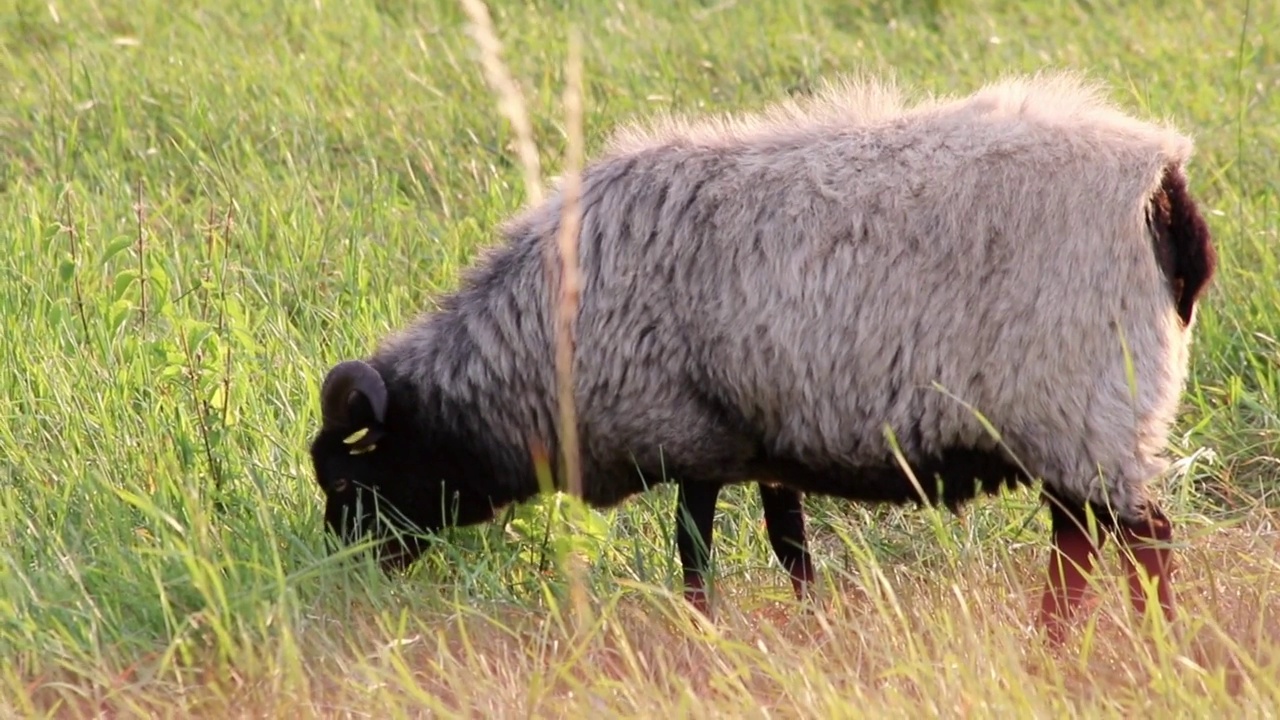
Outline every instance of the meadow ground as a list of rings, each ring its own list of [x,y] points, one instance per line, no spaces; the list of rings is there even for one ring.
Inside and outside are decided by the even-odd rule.
[[[332,362],[359,354],[456,283],[458,273],[528,195],[510,128],[486,83],[461,5],[443,0],[170,3],[157,0],[4,0],[0,5],[0,274],[0,716],[524,716],[963,717],[971,716],[1264,717],[1280,713],[1280,540],[1273,489],[1280,474],[1280,192],[1280,11],[1273,2],[1033,1],[496,2],[491,9],[512,72],[525,91],[545,173],[558,173],[566,141],[561,95],[570,26],[583,34],[587,153],[619,122],[660,112],[755,108],[845,71],[888,72],[920,91],[965,92],[1006,71],[1071,66],[1108,81],[1127,108],[1173,120],[1199,140],[1190,175],[1221,249],[1223,270],[1200,316],[1193,373],[1172,447],[1179,469],[1160,490],[1179,527],[1183,621],[1175,634],[1127,617],[1120,588],[1062,651],[1049,650],[1030,627],[1046,556],[1046,514],[1029,491],[977,504],[960,521],[941,513],[853,507],[814,498],[808,503],[825,608],[794,614],[784,574],[768,551],[754,491],[727,490],[717,530],[718,620],[704,624],[680,602],[672,531],[674,493],[662,488],[619,509],[548,528],[550,502],[522,508],[504,523],[452,532],[408,578],[387,578],[366,560],[329,556],[305,449],[318,420],[317,385]],[[566,546],[585,559],[590,613],[566,611],[566,577],[555,560]]]

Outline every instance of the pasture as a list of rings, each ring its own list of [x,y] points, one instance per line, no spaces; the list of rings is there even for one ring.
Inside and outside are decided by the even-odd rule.
[[[673,540],[674,490],[665,486],[609,512],[588,511],[560,497],[517,508],[490,525],[449,531],[407,576],[388,577],[365,555],[329,552],[321,536],[322,507],[305,449],[319,422],[318,385],[333,362],[360,354],[436,300],[531,194],[513,128],[488,80],[463,4],[452,0],[167,3],[156,0],[3,0],[0,4],[0,275],[0,717],[110,717],[787,717],[1274,716],[1280,709],[1280,7],[1251,0],[1181,4],[1104,0],[662,1],[489,3],[504,60],[523,93],[545,183],[562,170],[570,138],[563,99],[571,33],[581,36],[584,144],[589,158],[616,125],[659,113],[754,110],[842,73],[886,73],[914,91],[962,94],[1006,72],[1075,67],[1105,82],[1128,110],[1172,121],[1198,141],[1188,180],[1214,233],[1222,264],[1199,316],[1183,413],[1169,446],[1177,468],[1158,491],[1178,530],[1179,626],[1130,616],[1114,551],[1104,554],[1108,594],[1083,629],[1055,651],[1031,628],[1048,546],[1048,514],[1031,491],[978,502],[959,519],[942,510],[872,508],[812,497],[806,502],[823,606],[801,610],[768,546],[753,486],[726,490],[716,530],[716,620],[708,623],[683,603]]]

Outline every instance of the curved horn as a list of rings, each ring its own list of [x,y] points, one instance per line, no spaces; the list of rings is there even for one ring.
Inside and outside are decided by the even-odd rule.
[[[374,421],[384,422],[387,404],[387,389],[381,376],[371,365],[359,360],[348,360],[335,365],[326,376],[320,394],[324,426],[344,428],[352,425],[351,408],[354,400],[353,393],[357,393],[367,401],[372,412]]]

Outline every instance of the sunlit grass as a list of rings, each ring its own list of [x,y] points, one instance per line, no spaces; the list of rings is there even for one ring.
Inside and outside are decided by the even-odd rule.
[[[841,71],[883,71],[922,91],[964,92],[1005,72],[1074,66],[1109,82],[1128,108],[1172,120],[1198,138],[1190,178],[1218,240],[1223,270],[1200,316],[1184,415],[1171,442],[1180,467],[1161,491],[1178,527],[1181,622],[1175,631],[1130,617],[1117,579],[1094,620],[1058,652],[1041,643],[1030,622],[1046,559],[1046,516],[1030,492],[978,503],[961,521],[937,512],[863,508],[814,497],[808,503],[823,604],[800,612],[767,546],[753,489],[726,490],[716,536],[717,620],[709,624],[682,604],[673,544],[674,494],[664,487],[609,513],[568,512],[576,533],[549,524],[551,502],[519,508],[498,524],[447,532],[407,578],[387,578],[361,553],[328,554],[320,534],[319,498],[305,459],[323,373],[432,304],[530,193],[515,133],[489,86],[461,4],[443,0],[316,3],[7,2],[0,6],[0,217],[8,239],[0,275],[0,712],[7,716],[483,715],[714,716],[1255,716],[1275,714],[1280,684],[1275,478],[1280,477],[1280,220],[1276,168],[1280,166],[1280,15],[1270,5],[1031,2],[490,3],[504,58],[524,93],[543,176],[561,174],[568,145],[563,103],[570,32],[582,36],[585,148],[589,157],[616,124],[666,111],[754,109]],[[584,559],[591,614],[576,624],[558,557],[567,549]]]

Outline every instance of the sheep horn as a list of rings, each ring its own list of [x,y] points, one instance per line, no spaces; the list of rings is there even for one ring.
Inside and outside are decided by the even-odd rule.
[[[375,421],[379,423],[384,422],[387,405],[387,389],[381,376],[371,365],[359,360],[348,360],[335,365],[327,375],[321,389],[321,406],[324,426],[334,428],[349,428],[353,423],[351,410],[356,394],[362,396],[368,403]]]

